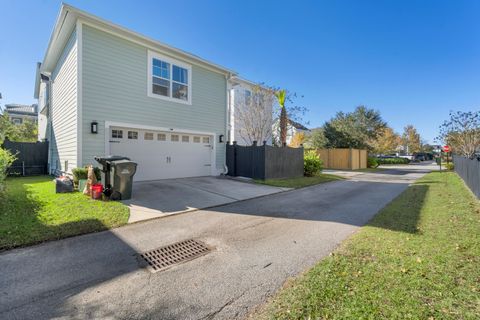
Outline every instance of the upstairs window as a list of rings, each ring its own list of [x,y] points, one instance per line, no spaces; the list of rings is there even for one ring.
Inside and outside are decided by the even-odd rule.
[[[245,104],[246,106],[250,106],[251,102],[251,95],[252,97],[251,91],[247,90],[245,90]]]
[[[149,52],[148,57],[148,66],[149,70],[148,79],[148,96],[187,104],[191,104],[191,68],[190,66],[162,56]]]
[[[22,122],[22,118],[11,118],[11,121],[15,124],[22,124],[23,120]]]

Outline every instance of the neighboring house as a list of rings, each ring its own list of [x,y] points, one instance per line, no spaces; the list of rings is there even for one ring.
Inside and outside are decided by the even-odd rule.
[[[273,119],[272,121],[274,97],[270,90],[262,86],[247,80],[236,77],[232,77],[229,81],[229,103],[228,110],[229,114],[228,133],[227,140],[231,142],[235,141],[239,145],[251,145],[255,140],[261,145],[265,140],[269,146],[272,144],[272,131]],[[255,98],[261,101],[251,101]]]
[[[4,104],[4,113],[8,114],[10,121],[15,124],[21,124],[26,121],[31,121],[37,123],[38,113],[38,108],[37,104],[28,105],[16,104]]]
[[[295,135],[297,133],[304,133],[307,137],[311,132],[311,130],[303,125],[299,123],[292,120],[288,120],[287,129],[287,133],[286,142],[288,146]],[[277,119],[274,124],[273,133],[275,140],[279,142],[280,140],[280,129],[279,120]]]
[[[228,108],[229,80],[237,73],[186,52],[169,46],[136,33],[75,8],[64,4],[55,25],[43,62],[38,65],[34,97],[39,98],[41,138],[49,141],[49,166],[52,173],[70,173],[73,168],[90,164],[97,165],[94,156],[121,155],[129,157],[138,164],[135,181],[222,174],[226,171],[225,158],[229,119]]]

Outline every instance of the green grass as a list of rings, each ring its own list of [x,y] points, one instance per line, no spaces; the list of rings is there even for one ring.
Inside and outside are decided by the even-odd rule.
[[[409,188],[380,212],[370,223],[343,243],[336,251],[300,277],[287,283],[277,296],[258,313],[254,318],[271,319],[478,319],[480,312],[480,205],[455,173],[434,172],[427,175]]]
[[[50,240],[54,240],[76,235],[103,230],[119,226],[127,223],[129,215],[129,209],[120,202],[108,202],[93,200],[79,192],[71,193],[56,194],[53,178],[48,176],[34,177],[10,178],[6,180],[6,193],[0,197],[0,251]]]
[[[340,180],[345,179],[336,175],[326,174],[319,174],[312,177],[304,177],[284,179],[273,179],[259,180],[255,180],[256,183],[261,184],[272,186],[290,188],[298,188],[310,186],[331,181]]]

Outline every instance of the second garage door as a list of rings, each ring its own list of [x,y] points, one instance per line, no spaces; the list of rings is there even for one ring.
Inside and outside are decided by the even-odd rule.
[[[113,127],[110,130],[110,137],[109,141],[110,149],[110,154],[115,155],[127,156],[133,161],[138,163],[137,172],[134,178],[135,181],[142,181],[162,179],[201,176],[206,176],[211,175],[212,157],[212,140],[211,136],[199,134],[181,133],[177,133],[147,130],[140,130],[131,128]]]

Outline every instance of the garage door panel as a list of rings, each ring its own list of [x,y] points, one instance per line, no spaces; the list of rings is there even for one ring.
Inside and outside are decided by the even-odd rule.
[[[203,135],[173,133],[174,136],[178,134],[178,141],[172,141],[172,132],[166,132],[113,127],[110,131],[110,154],[126,156],[133,161],[138,163],[137,172],[133,179],[137,181],[200,176],[206,176],[211,174],[211,163],[212,149],[210,145],[203,142],[209,142],[211,138]],[[136,136],[138,139],[129,139],[128,136],[132,137]],[[187,140],[188,136],[188,142],[181,142]],[[122,131],[121,135],[118,131]],[[131,131],[130,135],[127,131]]]

